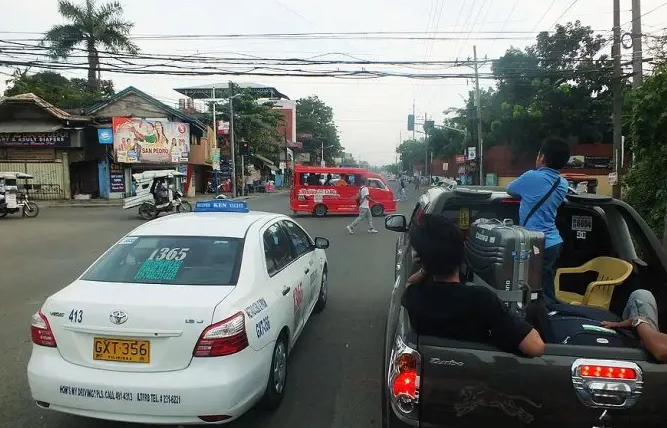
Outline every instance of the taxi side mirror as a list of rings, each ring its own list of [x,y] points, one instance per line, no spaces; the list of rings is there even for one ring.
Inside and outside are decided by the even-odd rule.
[[[316,237],[315,240],[315,247],[318,249],[326,249],[329,247],[330,243],[328,239],[326,238],[320,237]]]
[[[385,228],[388,230],[401,233],[408,231],[407,220],[405,216],[400,214],[394,214],[386,217],[385,220]]]

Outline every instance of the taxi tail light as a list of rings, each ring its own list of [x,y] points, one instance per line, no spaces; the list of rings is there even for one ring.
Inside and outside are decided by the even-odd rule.
[[[231,355],[239,352],[249,346],[248,339],[245,328],[245,320],[243,312],[239,312],[234,315],[217,323],[212,324],[203,331],[198,340],[193,351],[193,357],[215,357]]]
[[[636,380],[638,376],[635,370],[631,368],[597,365],[584,365],[580,367],[580,376],[586,378],[594,378],[611,379],[624,380],[622,379],[631,380]]]
[[[34,344],[47,347],[58,347],[53,333],[47,318],[39,311],[32,316],[31,329],[31,337]]]

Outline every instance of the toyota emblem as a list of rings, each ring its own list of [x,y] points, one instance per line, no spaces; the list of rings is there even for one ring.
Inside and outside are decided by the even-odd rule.
[[[124,311],[117,310],[113,311],[112,311],[109,317],[111,323],[116,324],[118,325],[123,324],[127,321],[128,316],[127,315]]]

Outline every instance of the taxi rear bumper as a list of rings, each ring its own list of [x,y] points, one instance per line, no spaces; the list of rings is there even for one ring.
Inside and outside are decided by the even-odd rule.
[[[28,380],[33,399],[43,408],[88,417],[124,422],[162,424],[206,424],[199,416],[222,415],[230,416],[223,422],[229,422],[239,417],[260,399],[267,385],[272,354],[272,346],[267,346],[258,351],[248,348],[234,355],[214,358],[193,358],[191,364],[183,370],[147,373],[103,370],[72,364],[63,359],[57,349],[34,345],[28,368]]]

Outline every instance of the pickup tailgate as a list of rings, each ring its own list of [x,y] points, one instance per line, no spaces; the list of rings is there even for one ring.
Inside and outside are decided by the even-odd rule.
[[[667,421],[667,405],[663,399],[667,385],[667,366],[651,362],[642,349],[588,347],[561,345],[548,345],[546,355],[540,358],[525,358],[501,352],[489,346],[422,336],[419,340],[419,351],[422,357],[422,366],[419,393],[420,427],[477,428],[485,426],[582,428],[602,425],[615,428],[634,427],[657,427]]]

